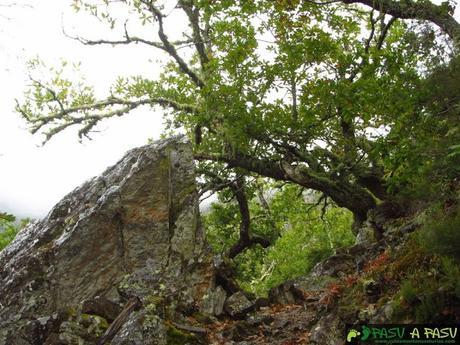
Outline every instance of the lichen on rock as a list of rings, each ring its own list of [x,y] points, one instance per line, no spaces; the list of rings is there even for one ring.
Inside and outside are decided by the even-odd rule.
[[[147,298],[154,294],[162,297],[174,312],[174,306],[201,308],[203,298],[213,285],[213,270],[212,261],[200,222],[192,150],[184,137],[175,137],[131,150],[121,160],[98,176],[86,182],[64,197],[43,220],[33,223],[19,233],[15,241],[0,254],[0,345],[13,345],[46,343],[48,338],[56,337],[64,344],[86,342],[93,343],[107,327],[103,320],[111,323],[130,298],[135,297],[148,306]],[[139,324],[137,337],[141,344],[144,330],[142,323],[147,317],[142,309],[129,315],[127,320],[132,324]],[[40,326],[40,321],[70,308],[74,311],[72,315],[54,320],[52,326]],[[133,331],[122,328],[114,343],[123,344],[123,330],[133,337]],[[156,331],[166,333],[166,328],[159,327]]]

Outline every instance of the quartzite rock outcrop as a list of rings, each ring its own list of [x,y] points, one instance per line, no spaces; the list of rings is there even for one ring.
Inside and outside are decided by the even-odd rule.
[[[189,145],[181,138],[173,138],[131,150],[116,164],[76,189],[61,200],[43,220],[32,224],[19,233],[15,241],[0,254],[0,345],[42,344],[165,344],[169,331],[166,319],[171,318],[179,311],[183,314],[200,309],[206,295],[213,284],[213,265],[200,223],[192,153]]]

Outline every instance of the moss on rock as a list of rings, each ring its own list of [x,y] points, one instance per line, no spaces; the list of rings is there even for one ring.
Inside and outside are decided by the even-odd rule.
[[[167,338],[167,344],[170,345],[199,345],[204,343],[197,337],[197,336],[192,333],[187,332],[179,329],[173,325],[172,324],[168,324],[167,326],[167,330],[166,334]]]

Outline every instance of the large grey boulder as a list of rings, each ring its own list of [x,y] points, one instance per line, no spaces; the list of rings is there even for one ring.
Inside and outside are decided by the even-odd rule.
[[[167,341],[167,319],[200,310],[203,299],[213,284],[213,266],[200,222],[193,161],[191,148],[183,138],[178,137],[131,150],[116,164],[103,173],[80,186],[62,199],[43,220],[32,224],[19,233],[14,242],[0,253],[0,345],[45,344],[95,344],[107,330],[111,322],[119,323],[117,330],[112,325],[108,337],[118,344],[139,343],[163,343]],[[113,321],[120,310],[123,317]]]

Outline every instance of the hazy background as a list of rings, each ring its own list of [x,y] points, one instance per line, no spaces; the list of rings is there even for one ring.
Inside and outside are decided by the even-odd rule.
[[[117,75],[150,74],[154,75],[159,71],[155,64],[149,63],[149,59],[156,58],[155,53],[140,46],[136,46],[114,49],[109,46],[87,47],[76,41],[65,37],[62,28],[69,34],[78,33],[85,37],[104,37],[104,33],[96,21],[84,15],[76,15],[70,7],[71,1],[60,1],[44,0],[29,2],[21,1],[13,3],[0,0],[0,192],[0,211],[12,213],[19,216],[43,217],[58,200],[88,178],[100,173],[108,166],[114,163],[129,149],[147,143],[148,138],[158,139],[162,125],[161,114],[144,109],[123,117],[110,120],[102,124],[100,133],[93,134],[93,140],[79,143],[75,130],[68,130],[58,135],[42,147],[43,136],[29,134],[25,123],[14,110],[14,99],[20,97],[28,80],[25,66],[28,59],[38,56],[49,65],[59,64],[61,58],[71,61],[82,61],[82,72],[90,83],[102,92]]]

